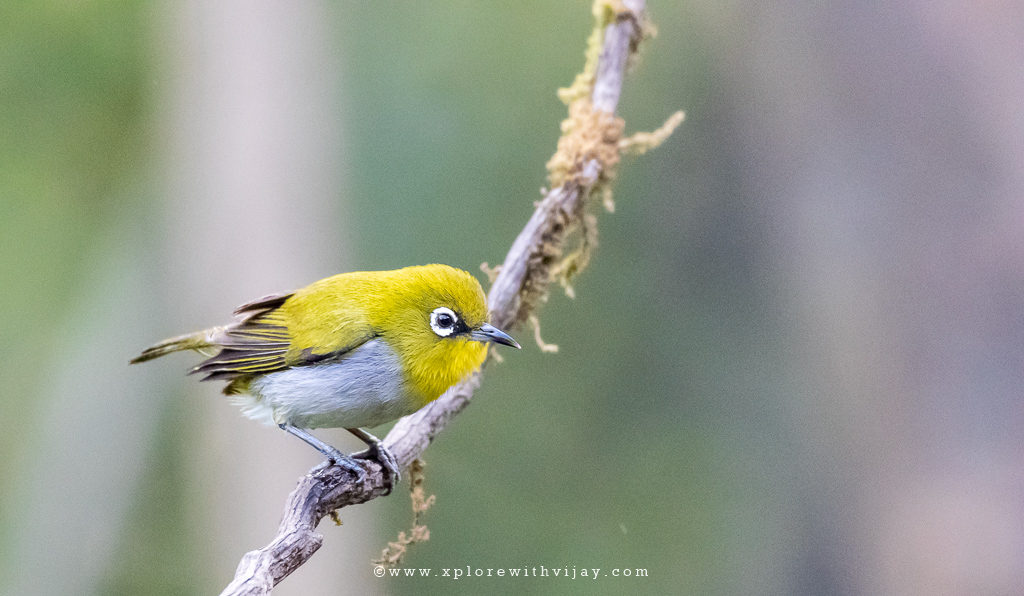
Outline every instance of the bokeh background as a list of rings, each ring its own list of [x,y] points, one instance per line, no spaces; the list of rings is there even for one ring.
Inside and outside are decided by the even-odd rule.
[[[369,562],[411,519],[406,490],[342,512],[343,527],[324,522],[325,547],[274,593],[446,593],[1007,594],[1024,590],[1024,111],[1024,4],[1012,1],[756,2],[652,2],[658,32],[628,80],[620,107],[629,131],[653,129],[678,108],[688,120],[662,148],[622,166],[615,214],[600,216],[601,246],[573,301],[556,291],[541,314],[543,336],[562,350],[542,355],[526,330],[517,330],[525,349],[489,368],[476,400],[426,453],[431,540],[408,553],[409,567],[646,568],[645,579],[375,579]],[[565,110],[554,95],[581,68],[590,2],[192,2],[6,2],[0,9],[0,376],[0,594],[172,594],[217,592],[228,582],[241,555],[272,538],[286,493],[317,457],[294,438],[244,420],[215,387],[182,375],[196,359],[183,354],[131,369],[128,358],[162,337],[223,322],[236,304],[342,271],[443,261],[478,273],[480,262],[498,263],[531,211]],[[344,450],[358,447],[346,432],[322,432]]]

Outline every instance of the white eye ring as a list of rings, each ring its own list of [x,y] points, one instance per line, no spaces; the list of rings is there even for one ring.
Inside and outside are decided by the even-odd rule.
[[[441,337],[448,337],[455,331],[459,320],[458,316],[450,309],[446,307],[438,307],[431,312],[430,317],[430,325],[435,334]]]

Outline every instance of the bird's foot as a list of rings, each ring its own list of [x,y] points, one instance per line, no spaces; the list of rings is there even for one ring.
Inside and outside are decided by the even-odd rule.
[[[401,477],[397,460],[391,452],[379,441],[370,443],[368,449],[354,454],[350,457],[357,459],[373,460],[379,463],[385,472],[388,479],[388,485],[386,494],[390,494],[392,490],[399,482]]]
[[[356,476],[357,483],[363,484],[366,479],[366,470],[361,464],[355,461],[356,457],[346,455],[335,448],[331,448],[329,453],[325,453],[327,459],[312,470],[317,471],[332,466],[336,465],[347,471],[354,473]]]

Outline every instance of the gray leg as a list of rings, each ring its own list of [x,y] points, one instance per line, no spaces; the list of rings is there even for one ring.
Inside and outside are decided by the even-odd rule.
[[[390,482],[389,491],[400,482],[400,472],[396,458],[385,448],[379,439],[365,430],[360,428],[347,428],[348,431],[363,441],[369,446],[368,450],[353,455],[352,457],[359,459],[371,459],[378,462],[388,473]]]
[[[345,455],[335,448],[325,443],[307,431],[288,424],[282,423],[277,426],[283,430],[301,439],[321,453],[328,459],[328,463],[335,464],[356,474],[359,482],[365,482],[366,470],[350,457]]]

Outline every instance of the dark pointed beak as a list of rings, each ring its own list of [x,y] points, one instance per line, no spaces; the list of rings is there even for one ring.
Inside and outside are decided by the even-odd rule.
[[[469,336],[473,341],[490,342],[506,345],[519,349],[522,347],[512,337],[499,329],[489,324],[485,323],[477,329],[470,332]]]

